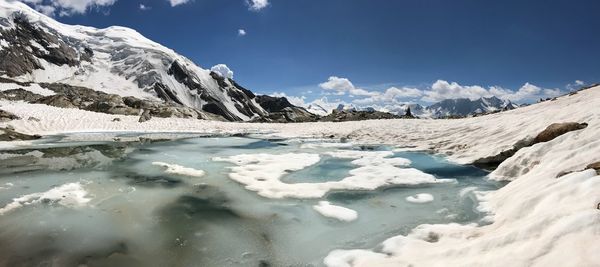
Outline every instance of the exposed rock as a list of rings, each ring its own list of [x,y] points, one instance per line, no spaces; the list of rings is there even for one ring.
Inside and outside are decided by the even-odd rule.
[[[0,110],[0,122],[5,122],[13,120],[17,120],[21,118],[18,116],[6,111],[2,110]]]
[[[4,99],[14,101],[20,101],[33,102],[43,97],[42,95],[36,94],[29,91],[27,91],[23,89],[9,89],[11,90],[0,91],[0,99]]]
[[[79,56],[76,50],[67,45],[58,37],[36,27],[30,23],[26,17],[22,16],[18,16],[14,19],[15,27],[2,32],[2,38],[12,45],[0,50],[0,74],[2,72],[10,77],[14,77],[30,73],[34,70],[43,68],[38,58],[46,60],[48,62],[58,65],[65,65],[74,66],[79,64]]]
[[[150,113],[150,110],[144,110],[140,117],[138,121],[141,123],[147,121],[151,119],[152,117]]]
[[[36,135],[29,135],[17,132],[13,129],[9,127],[5,128],[0,128],[0,141],[18,141],[31,140],[40,139],[41,137],[42,136]]]
[[[582,170],[576,170],[579,171],[594,169],[599,176],[600,174],[600,162],[596,162],[588,165]],[[577,171],[562,171],[555,177],[558,178],[559,178]]]
[[[288,107],[296,107],[290,103],[285,97],[274,97],[266,95],[260,95],[256,97],[256,100],[266,111],[271,112],[279,112]]]
[[[374,112],[365,111],[347,110],[337,111],[339,110],[334,110],[331,114],[320,118],[320,121],[331,121],[335,122],[348,121],[373,120],[380,119],[398,119],[403,117],[385,112],[374,111]]]
[[[266,117],[257,118],[253,121],[258,122],[307,122],[317,121],[320,117],[307,111],[306,109],[292,105],[285,97],[275,97],[264,95],[260,95],[255,98],[258,103],[270,114]]]
[[[57,107],[64,108],[77,108],[66,96],[62,95],[53,95],[49,96],[43,97],[33,102],[34,103],[44,104]]]
[[[598,162],[597,162],[590,164],[587,166],[586,165],[586,169],[594,169],[599,176],[600,174],[600,161]]]
[[[112,122],[119,122],[122,120],[119,118],[114,118],[113,117]]]
[[[543,131],[537,135],[534,139],[534,143],[537,143],[550,141],[559,136],[571,131],[580,130],[585,128],[589,125],[586,123],[566,122],[568,123],[554,123],[549,126]]]
[[[519,150],[522,148],[530,146],[534,144],[533,139],[529,138],[525,139],[519,141],[513,145],[513,148],[503,151],[496,155],[475,160],[472,164],[480,168],[487,169],[494,169],[500,164],[504,161],[512,156]]]
[[[412,114],[410,107],[407,107],[405,114],[405,117],[411,118],[415,118],[414,117]]]
[[[473,164],[478,167],[488,169],[494,169],[505,160],[514,155],[519,150],[522,148],[531,146],[538,143],[550,141],[559,136],[569,132],[586,128],[589,124],[583,123],[567,122],[569,123],[553,123],[540,133],[534,138],[524,139],[519,141],[510,149],[493,156],[479,159],[474,161]]]

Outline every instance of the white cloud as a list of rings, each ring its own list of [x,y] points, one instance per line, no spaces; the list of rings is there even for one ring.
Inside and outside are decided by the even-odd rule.
[[[170,3],[172,7],[173,7],[183,4],[190,2],[190,0],[169,0]]]
[[[238,36],[245,36],[247,33],[244,29],[238,29]]]
[[[232,79],[234,74],[232,70],[230,70],[228,66],[224,64],[217,64],[211,68],[211,72],[212,71],[218,74],[223,77],[230,78]]]
[[[575,84],[580,86],[585,85],[585,82],[580,80],[576,80],[575,83]]]
[[[319,83],[319,87],[325,90],[334,91],[338,95],[343,95],[348,92],[352,96],[372,96],[378,93],[374,92],[371,92],[364,89],[358,88],[353,85],[347,78],[342,78],[334,76],[329,77],[327,82]]]
[[[246,0],[247,5],[248,5],[250,10],[253,11],[258,11],[262,9],[267,7],[269,4],[268,0]]]
[[[118,0],[21,0],[30,5],[35,9],[47,15],[52,16],[58,13],[61,16],[69,16],[75,14],[82,14],[86,13],[90,9],[96,7],[106,7],[111,6]]]
[[[353,101],[354,104],[365,106],[378,106],[389,105],[404,104],[409,99],[414,99],[420,97],[424,94],[422,90],[416,88],[404,87],[399,88],[397,87],[391,87],[382,93],[372,91],[373,95],[367,98],[358,99]]]
[[[424,95],[421,100],[428,102],[437,102],[445,99],[468,98],[474,100],[483,97],[490,97],[495,96],[499,98],[513,101],[530,100],[537,98],[555,97],[561,94],[560,89],[545,89],[529,83],[525,83],[522,87],[515,91],[496,86],[492,86],[487,89],[481,86],[476,85],[470,86],[464,86],[454,82],[450,83],[443,80],[438,80],[431,86],[430,90],[425,90]]]
[[[468,98],[473,100],[482,97],[487,97],[491,95],[486,89],[480,86],[462,86],[455,82],[450,83],[446,81],[442,80],[438,80],[433,83],[430,89],[424,92],[424,96],[422,99],[423,101],[432,102],[437,102],[445,99],[454,98]]]
[[[140,4],[139,7],[140,10],[145,10],[143,11],[148,10],[152,8],[149,6],[143,5],[145,4]]]

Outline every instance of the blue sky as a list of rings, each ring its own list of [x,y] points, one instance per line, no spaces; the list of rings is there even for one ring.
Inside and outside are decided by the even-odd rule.
[[[96,5],[55,7],[54,17],[63,23],[103,27],[117,25],[129,27],[191,59],[205,69],[222,62],[233,70],[235,79],[253,91],[267,93],[279,92],[291,96],[306,96],[306,102],[326,95],[330,101],[338,100],[375,105],[405,102],[427,103],[446,98],[496,95],[522,103],[543,96],[551,96],[578,83],[600,82],[600,22],[597,18],[600,1],[588,0],[523,1],[435,0],[252,0],[88,0]],[[42,4],[51,5],[52,1],[44,0]],[[246,35],[238,34],[242,28]]]

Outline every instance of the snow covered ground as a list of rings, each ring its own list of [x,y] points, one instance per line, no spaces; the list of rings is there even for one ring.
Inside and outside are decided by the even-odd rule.
[[[0,101],[0,108],[20,116],[23,120],[0,123],[0,128],[11,124],[16,130],[28,133],[47,134],[66,132],[152,131],[157,132],[190,132],[222,134],[231,133],[261,133],[281,137],[343,138],[355,143],[380,143],[393,145],[400,150],[428,150],[449,155],[450,159],[464,164],[510,149],[517,141],[536,135],[553,122],[585,122],[589,124],[587,128],[565,134],[551,141],[524,148],[500,165],[489,177],[512,182],[499,190],[485,195],[482,208],[492,212],[492,223],[486,226],[464,225],[420,225],[407,236],[392,237],[374,250],[338,250],[331,252],[324,262],[330,266],[451,266],[505,266],[509,263],[514,266],[600,266],[600,258],[597,253],[600,249],[600,211],[596,208],[600,200],[600,177],[593,170],[581,171],[589,164],[600,160],[600,86],[572,95],[506,112],[481,117],[453,120],[393,120],[334,123],[266,124],[233,123],[177,119],[155,119],[139,124],[137,116],[118,116],[15,102]],[[557,178],[558,173],[574,171],[570,174]],[[28,120],[33,116],[41,121]],[[122,121],[112,122],[117,116]]]

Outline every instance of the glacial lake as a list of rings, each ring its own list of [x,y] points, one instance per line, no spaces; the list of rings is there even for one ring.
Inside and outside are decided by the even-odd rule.
[[[0,266],[323,266],[323,258],[333,249],[376,249],[381,242],[390,237],[408,232],[420,224],[453,223],[481,223],[486,214],[477,211],[476,191],[496,190],[503,185],[486,179],[487,172],[474,167],[450,163],[442,157],[421,152],[392,152],[392,148],[384,146],[359,146],[331,143],[322,140],[282,139],[264,139],[259,136],[237,137],[193,137],[174,140],[131,142],[116,141],[94,142],[70,141],[67,135],[43,139],[26,148],[0,151]],[[359,166],[354,161],[361,155],[385,155],[374,160],[403,158],[411,161],[409,165],[396,167],[435,176],[437,183],[388,184],[371,190],[338,189],[330,190],[321,197],[299,197],[269,198],[270,189],[260,190],[234,180],[230,175],[236,167],[246,167],[239,177],[259,172],[246,164],[260,164],[253,159],[239,166],[232,160],[215,160],[243,155],[319,155],[315,164],[296,170],[286,170],[280,180],[286,184],[309,183],[334,183],[352,175]],[[320,214],[313,208],[321,200],[356,211],[359,219],[352,221],[343,221]],[[408,201],[407,197],[422,193],[434,196],[432,201],[421,203]],[[184,166],[185,172],[173,172],[156,162]],[[353,158],[338,157],[336,153],[350,151],[359,156]],[[119,138],[126,139],[136,135],[128,133]],[[275,173],[267,169],[265,176]],[[287,160],[286,156],[276,160]]]

